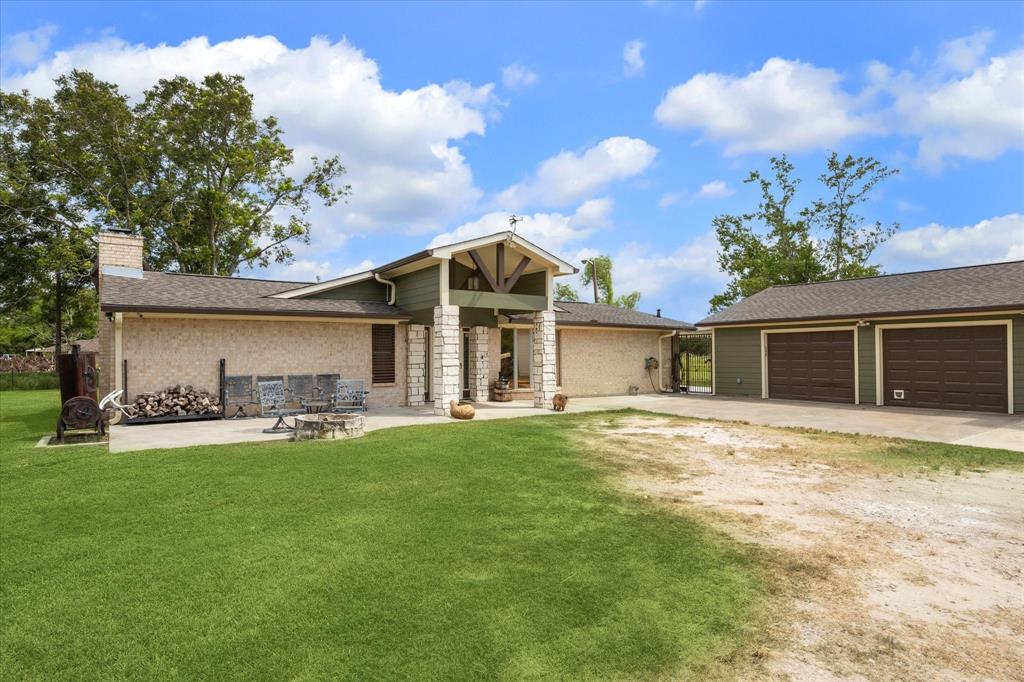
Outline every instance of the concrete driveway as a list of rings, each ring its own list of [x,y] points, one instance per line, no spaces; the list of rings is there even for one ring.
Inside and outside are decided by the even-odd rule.
[[[1017,416],[920,409],[843,405],[788,401],[771,401],[671,394],[661,395],[621,396],[570,399],[569,412],[632,408],[689,417],[743,421],[763,425],[796,427],[1008,449],[1024,452],[1024,417]],[[284,439],[287,435],[262,433],[262,429],[272,424],[274,419],[243,419],[139,426],[116,426],[111,429],[110,450],[114,452]],[[388,408],[372,410],[367,416],[366,431],[418,424],[444,423],[457,424],[456,420],[434,416],[429,408]],[[477,404],[477,420],[484,420],[544,415],[559,416],[548,409],[537,409],[524,402]]]
[[[570,407],[589,407],[593,404],[601,405],[598,409],[612,409],[616,407],[631,407],[689,417],[744,421],[761,425],[810,428],[831,431],[959,444],[1024,451],[1024,417],[1016,415],[978,413],[953,411],[820,403],[796,401],[747,399],[672,394],[668,395],[609,398],[583,398],[571,401]]]

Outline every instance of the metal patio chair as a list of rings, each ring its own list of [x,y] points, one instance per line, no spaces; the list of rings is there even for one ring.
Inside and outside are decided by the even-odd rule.
[[[365,412],[367,409],[366,401],[370,391],[365,390],[365,382],[362,380],[339,380],[337,384],[332,406],[332,411],[339,412]]]
[[[277,417],[277,421],[274,426],[263,430],[264,433],[284,433],[294,430],[284,421],[285,417],[303,414],[305,410],[301,408],[288,408],[283,380],[274,380],[257,382],[257,391],[259,403],[259,416],[264,417]]]

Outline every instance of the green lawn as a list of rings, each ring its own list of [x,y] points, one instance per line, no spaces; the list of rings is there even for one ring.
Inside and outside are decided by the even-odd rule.
[[[567,427],[576,415],[386,430],[352,442],[266,443],[109,455],[102,446],[32,449],[40,435],[52,430],[58,401],[54,391],[0,393],[0,679],[241,679],[636,678],[697,676],[739,650],[755,625],[763,603],[758,567],[750,557],[694,520],[623,495],[570,441]]]

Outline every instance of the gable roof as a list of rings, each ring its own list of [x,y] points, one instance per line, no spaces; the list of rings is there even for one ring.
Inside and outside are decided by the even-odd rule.
[[[558,274],[573,274],[578,271],[574,266],[510,231],[504,231],[482,237],[423,250],[402,258],[365,271],[313,284],[304,284],[277,292],[273,297],[282,299],[299,298],[334,289],[358,282],[374,278],[376,274],[384,276],[391,270],[425,259],[450,259],[456,253],[507,241],[528,252],[536,259],[555,268]]]
[[[772,286],[698,322],[698,326],[717,326],[784,321],[871,318],[892,315],[977,312],[1024,308],[1024,261],[1010,262],[797,285]]]
[[[600,327],[623,327],[672,330],[691,330],[695,328],[691,323],[600,303],[557,301],[555,305],[556,317],[556,325]],[[510,320],[516,322],[532,322],[532,314],[511,315]]]
[[[382,302],[323,299],[290,299],[270,298],[272,294],[295,288],[300,283],[290,282],[145,271],[141,276],[123,276],[104,269],[100,297],[100,309],[105,312],[180,312],[218,314],[241,314],[293,316],[409,319],[409,315],[400,309]]]

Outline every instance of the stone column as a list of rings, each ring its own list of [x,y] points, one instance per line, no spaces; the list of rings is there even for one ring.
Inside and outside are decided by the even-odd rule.
[[[410,406],[424,406],[424,397],[426,390],[426,327],[422,325],[410,325],[408,326],[407,347],[407,401]]]
[[[489,399],[489,328],[482,326],[471,327],[469,339],[469,375],[470,382],[469,391],[471,401],[485,401]]]
[[[556,341],[555,312],[551,310],[537,311],[534,316],[533,341],[533,357],[531,377],[535,407],[549,407],[556,391]]]
[[[459,400],[459,345],[460,341],[459,306],[441,305],[434,308],[432,363],[432,382],[431,395],[434,401],[434,415],[450,416],[450,400]]]

